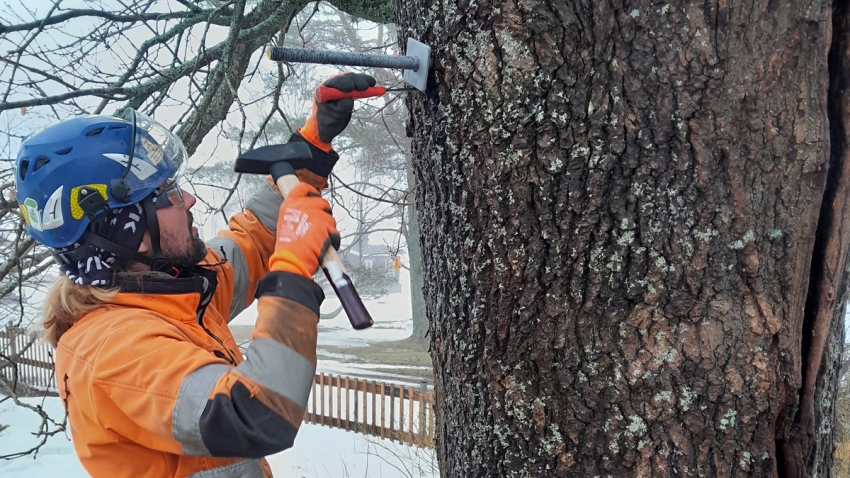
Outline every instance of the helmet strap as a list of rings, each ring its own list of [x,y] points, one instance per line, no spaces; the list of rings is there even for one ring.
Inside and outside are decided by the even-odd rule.
[[[151,258],[107,240],[100,236],[86,229],[80,239],[82,247],[93,246],[107,251],[117,256],[130,260],[150,265]],[[59,256],[61,262],[65,263],[76,262],[80,260],[77,256],[80,256],[80,251],[76,249],[65,253],[54,252],[54,256]],[[82,259],[90,256],[87,254],[82,254]]]
[[[144,208],[148,224],[148,232],[150,237],[153,256],[149,263],[151,270],[166,273],[175,277],[180,273],[171,263],[169,259],[164,255],[161,249],[160,232],[155,206],[153,200],[153,195],[148,195],[142,202],[142,207]]]
[[[92,254],[84,250],[88,248],[100,248],[122,258],[148,265],[152,271],[162,272],[177,278],[179,271],[161,251],[160,231],[152,195],[148,195],[141,203],[147,218],[147,230],[151,239],[151,246],[153,257],[144,255],[108,240],[89,230],[84,231],[80,239],[81,247],[70,251],[63,252],[53,251],[54,258],[60,264],[68,264],[85,260]]]

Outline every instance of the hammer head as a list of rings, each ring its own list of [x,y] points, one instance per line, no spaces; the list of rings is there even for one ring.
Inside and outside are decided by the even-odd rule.
[[[235,172],[254,174],[272,174],[274,178],[287,174],[295,174],[293,170],[308,167],[313,156],[306,142],[295,141],[284,144],[263,146],[246,152],[237,158],[234,168]]]

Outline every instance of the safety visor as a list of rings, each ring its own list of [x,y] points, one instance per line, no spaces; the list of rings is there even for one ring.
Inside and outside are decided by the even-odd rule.
[[[188,162],[188,154],[182,141],[166,127],[144,114],[131,108],[127,108],[122,112],[121,117],[133,125],[133,133],[135,140],[134,151],[144,150],[149,154],[162,154],[163,158],[171,163],[175,171],[162,183],[167,184],[177,184],[182,175]],[[161,153],[156,151],[157,146]]]
[[[173,182],[167,182],[160,186],[156,192],[155,201],[155,209],[161,209],[174,206],[184,206],[185,202],[181,185],[178,180]]]

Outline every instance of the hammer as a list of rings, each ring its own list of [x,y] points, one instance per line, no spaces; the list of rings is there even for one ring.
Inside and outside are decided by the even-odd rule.
[[[262,174],[270,174],[284,198],[299,182],[294,170],[307,167],[313,157],[306,142],[291,142],[286,144],[263,146],[244,153],[237,158],[234,170],[239,173]],[[321,261],[321,266],[328,280],[340,301],[354,329],[363,329],[373,326],[373,321],[345,270],[337,251],[330,245]]]

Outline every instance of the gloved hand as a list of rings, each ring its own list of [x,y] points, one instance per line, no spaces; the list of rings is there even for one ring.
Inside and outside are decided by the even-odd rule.
[[[331,152],[331,141],[344,130],[349,123],[353,109],[354,100],[349,98],[321,103],[317,103],[316,94],[314,90],[312,113],[303,127],[298,130],[301,136],[318,148],[326,152]],[[334,88],[344,92],[359,91],[364,91],[371,86],[376,86],[376,80],[367,74],[345,73],[326,80],[322,85],[326,87]]]
[[[318,270],[320,261],[328,247],[332,245],[338,249],[340,244],[340,236],[328,202],[319,195],[315,188],[305,183],[299,183],[289,194],[281,205],[278,218],[275,252],[270,256],[270,270],[296,273],[311,279],[313,274]]]

